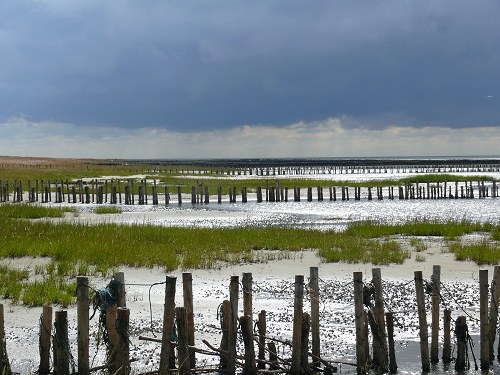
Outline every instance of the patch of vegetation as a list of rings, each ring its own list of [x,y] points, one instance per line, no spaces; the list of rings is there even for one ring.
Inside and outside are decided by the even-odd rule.
[[[414,237],[410,239],[410,245],[415,248],[415,251],[418,252],[422,252],[426,250],[427,248],[427,247],[423,240],[418,238],[414,238]]]
[[[64,207],[44,206],[40,204],[9,203],[0,204],[0,219],[28,219],[51,218],[58,218],[63,217],[65,213],[69,212],[76,213],[76,208]]]
[[[449,250],[455,254],[455,259],[461,261],[473,261],[479,265],[494,265],[500,263],[500,247],[491,243],[486,240],[484,240],[478,243],[463,245],[459,243],[452,243]]]
[[[426,259],[425,255],[421,254],[416,254],[415,257],[415,261],[418,262],[425,262],[426,260]]]
[[[452,219],[442,222],[443,221],[424,219],[409,220],[400,224],[390,224],[373,221],[368,221],[356,222],[349,226],[346,231],[347,234],[358,235],[367,238],[376,238],[395,235],[416,236],[435,236],[444,237],[450,239],[454,239],[465,234],[477,232],[491,232],[494,227],[491,223],[476,223],[465,219],[459,220]]]
[[[122,209],[119,207],[115,206],[111,206],[107,205],[108,206],[99,206],[94,209],[94,212],[97,214],[118,214],[122,213]]]

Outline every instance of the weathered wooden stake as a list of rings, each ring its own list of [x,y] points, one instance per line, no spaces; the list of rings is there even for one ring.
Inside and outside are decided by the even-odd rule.
[[[480,296],[480,360],[480,364],[481,370],[485,370],[489,369],[489,330],[488,307],[488,270],[479,270]]]
[[[190,373],[190,361],[188,337],[187,316],[187,309],[184,307],[175,307],[175,317],[177,329],[178,343],[177,347],[178,353],[178,364],[179,374],[185,375]]]
[[[57,374],[69,374],[69,351],[68,328],[67,311],[61,310],[55,312],[55,333],[53,342],[54,350],[54,367]]]
[[[457,355],[455,363],[455,371],[464,371],[466,368],[466,358],[467,342],[468,330],[465,316],[460,316],[455,322],[455,333],[457,340]]]
[[[292,359],[290,371],[291,375],[301,375],[301,367],[302,361],[301,356],[302,352],[301,348],[302,338],[303,301],[304,287],[304,275],[295,275],[294,311],[293,324],[292,347]]]
[[[126,307],[126,296],[125,283],[124,272],[116,272],[114,275],[115,285],[114,285],[116,296],[116,301],[117,307]]]
[[[373,357],[375,365],[379,367],[380,371],[384,372],[388,372],[388,355],[386,333],[385,326],[384,305],[382,285],[381,272],[381,268],[374,268],[372,271],[372,280],[375,292],[375,305],[373,308],[373,312],[374,324],[372,324],[373,342]]]
[[[428,331],[426,315],[425,299],[423,281],[422,275],[422,271],[415,271],[414,276],[417,299],[417,304],[419,321],[420,337],[420,346],[422,369],[423,372],[429,372],[430,370],[429,346],[428,341]]]
[[[310,267],[309,291],[311,303],[311,332],[312,338],[311,343],[312,345],[313,363],[317,363],[317,358],[320,358],[321,355],[320,350],[320,335],[319,312],[319,274],[318,267]]]
[[[256,364],[254,344],[253,333],[253,326],[252,317],[246,315],[241,317],[240,317],[239,321],[241,328],[244,345],[244,364],[242,374],[245,375],[257,375],[257,369]]]
[[[118,338],[116,346],[116,354],[114,366],[112,373],[119,375],[126,375],[130,373],[130,359],[129,354],[130,350],[129,345],[129,324],[130,310],[126,308],[122,307],[118,307],[117,312],[117,317],[116,324],[117,328]]]
[[[243,297],[243,311],[245,316],[249,316],[252,317],[253,315],[252,306],[253,284],[252,273],[243,273],[242,279]]]
[[[225,300],[222,305],[222,309],[223,319],[222,323],[223,335],[221,345],[221,350],[226,354],[221,356],[221,368],[226,375],[234,375],[236,368],[236,324],[233,319],[234,317],[231,301]]]
[[[443,353],[442,358],[444,363],[450,363],[452,359],[451,356],[451,310],[445,308],[443,319]]]
[[[88,278],[83,276],[77,276],[77,326],[78,366],[78,375],[87,375],[90,373],[89,360],[89,283]]]
[[[259,344],[258,351],[258,359],[260,360],[257,365],[258,369],[265,369],[265,363],[263,362],[265,359],[265,352],[266,338],[265,340],[266,332],[266,311],[262,310],[258,315],[257,327],[259,336],[258,340]]]
[[[310,315],[305,311],[302,316],[301,339],[301,374],[306,375],[310,374],[310,369],[308,361],[309,336],[310,330]]]
[[[40,358],[39,375],[46,375],[50,373],[50,352],[51,344],[52,322],[52,307],[48,305],[44,305],[43,308],[41,320],[40,339]]]
[[[388,340],[389,362],[389,373],[397,373],[397,365],[395,353],[394,329],[394,318],[392,312],[387,312],[385,315],[386,319],[387,331]]]
[[[498,320],[498,310],[500,298],[500,266],[495,266],[493,278],[491,286],[491,297],[489,311],[489,359],[492,360],[494,359],[494,344],[496,336],[496,331]]]
[[[366,374],[367,368],[367,360],[365,328],[365,314],[363,302],[363,287],[362,272],[353,272],[354,286],[355,319],[356,341],[357,374]]]
[[[187,320],[187,330],[188,344],[194,347],[195,343],[195,328],[194,321],[193,300],[192,277],[192,273],[186,273],[186,272],[182,274],[183,280],[183,293],[184,307],[186,308]],[[190,360],[190,368],[194,368],[196,364],[195,352],[193,351],[189,354]]]
[[[163,375],[168,373],[169,367],[169,362],[173,348],[171,346],[171,338],[174,324],[175,306],[176,277],[167,276],[166,277],[164,310],[162,340],[159,374]]]
[[[440,278],[441,268],[438,264],[433,266],[432,283],[433,287],[432,294],[432,319],[431,342],[431,346],[430,359],[431,363],[439,363],[439,321],[440,299]]]

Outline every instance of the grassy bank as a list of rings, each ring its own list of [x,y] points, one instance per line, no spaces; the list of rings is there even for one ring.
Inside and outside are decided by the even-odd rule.
[[[31,305],[37,305],[49,302],[66,304],[72,301],[75,288],[71,286],[76,275],[99,275],[108,276],[122,265],[137,267],[160,267],[167,270],[194,268],[216,268],[227,263],[256,262],[280,258],[305,249],[315,250],[325,262],[373,263],[378,265],[403,263],[410,255],[393,236],[398,235],[411,237],[430,236],[444,237],[454,243],[450,248],[456,255],[456,260],[472,260],[482,264],[497,264],[500,260],[500,251],[496,242],[500,240],[500,230],[498,226],[470,222],[465,220],[442,222],[427,220],[416,220],[394,225],[371,222],[351,223],[345,232],[321,231],[287,227],[193,228],[162,227],[151,225],[122,225],[107,223],[97,225],[73,224],[49,220],[65,215],[68,210],[62,208],[17,204],[2,204],[0,208],[0,259],[13,259],[22,257],[47,258],[51,260],[48,265],[36,267],[37,282],[30,281],[33,271],[19,270],[6,266],[0,269],[0,296]],[[479,232],[488,237],[488,241],[475,247],[460,245],[457,241],[462,235]],[[413,241],[413,246],[417,249],[418,241]],[[256,250],[267,250],[264,254]]]

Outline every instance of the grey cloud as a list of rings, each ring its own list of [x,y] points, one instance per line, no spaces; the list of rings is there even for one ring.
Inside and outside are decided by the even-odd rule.
[[[357,118],[367,126],[384,127],[388,124],[380,119],[397,118],[409,125],[444,125],[454,127],[499,124],[498,99],[500,51],[495,46],[500,37],[499,6],[495,1],[356,1],[319,1],[315,2],[283,1],[260,2],[232,1],[193,2],[189,1],[133,1],[105,2],[8,0],[3,2],[0,26],[0,103],[0,114],[4,119],[21,114],[36,120],[50,119],[79,125],[158,126],[181,130],[230,127],[243,124],[268,124],[283,125],[298,121],[314,121],[341,116]]]

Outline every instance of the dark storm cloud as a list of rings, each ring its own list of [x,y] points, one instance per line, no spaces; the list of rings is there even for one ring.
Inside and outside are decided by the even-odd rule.
[[[413,126],[444,125],[454,127],[499,124],[500,51],[496,45],[500,39],[499,3],[495,0],[472,2],[463,0],[429,1],[262,1],[121,1],[117,2],[57,0],[8,0],[2,2],[0,16],[0,115],[3,119],[21,115],[38,120],[50,119],[79,125],[158,126],[181,130],[221,128],[245,124],[265,124],[284,125],[299,121],[315,121],[342,116],[368,127],[384,127],[391,121]]]

